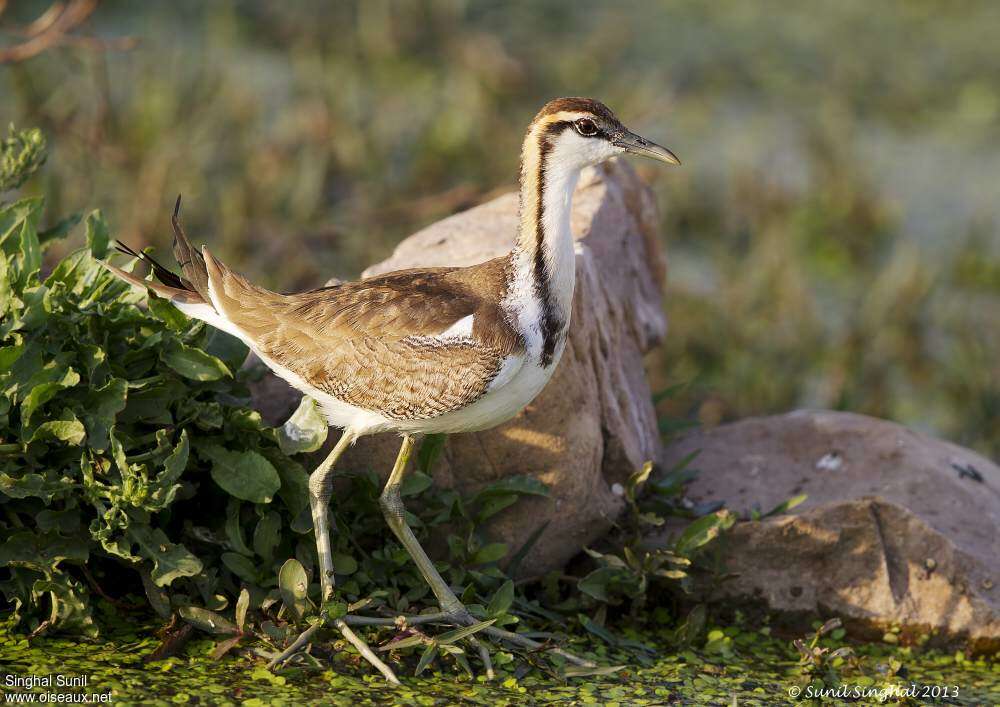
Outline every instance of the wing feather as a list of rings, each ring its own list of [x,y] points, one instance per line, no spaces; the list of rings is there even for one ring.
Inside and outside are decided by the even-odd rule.
[[[500,309],[500,294],[481,290],[484,280],[496,285],[496,272],[502,276],[503,263],[492,262],[470,268],[442,268],[400,271],[379,277],[291,295],[280,295],[254,285],[203,249],[209,295],[215,308],[266,357],[294,372],[310,385],[345,402],[396,419],[427,419],[464,407],[484,395],[512,353],[523,351],[523,341]]]

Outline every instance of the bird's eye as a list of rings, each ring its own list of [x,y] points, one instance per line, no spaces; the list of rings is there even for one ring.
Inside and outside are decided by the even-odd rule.
[[[584,136],[592,136],[597,134],[598,130],[594,121],[588,118],[581,118],[575,122],[575,127],[580,134]]]

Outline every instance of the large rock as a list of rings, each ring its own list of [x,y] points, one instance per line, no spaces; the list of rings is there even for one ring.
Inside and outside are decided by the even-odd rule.
[[[515,419],[489,431],[451,435],[434,472],[436,483],[470,493],[489,483],[517,474],[531,475],[550,486],[548,498],[524,498],[496,516],[488,531],[498,540],[508,543],[513,554],[542,524],[549,524],[521,565],[521,574],[532,574],[559,567],[588,543],[606,532],[623,507],[623,499],[611,489],[648,460],[659,461],[662,451],[642,357],[665,337],[666,321],[662,306],[662,285],[665,267],[656,236],[658,217],[651,193],[625,162],[612,162],[583,173],[575,197],[571,224],[577,240],[577,283],[568,345],[552,380],[535,401]],[[509,194],[428,227],[403,241],[389,259],[366,270],[363,277],[410,267],[475,264],[502,254],[512,248],[517,228],[517,195]],[[361,439],[344,458],[343,468],[370,468],[388,475],[400,442],[394,434]],[[283,381],[270,375],[255,387],[255,402],[272,424],[284,420],[299,398]]]
[[[687,493],[693,502],[724,501],[732,511],[767,510],[800,493],[809,498],[791,514],[737,524],[725,540],[726,569],[739,576],[721,585],[716,598],[745,598],[765,603],[771,609],[805,618],[818,614],[839,616],[859,630],[878,631],[893,625],[903,626],[904,638],[928,632],[937,643],[963,643],[980,652],[1000,649],[1000,467],[976,453],[883,420],[847,413],[801,411],[779,416],[751,419],[687,435],[666,450],[665,465],[677,462],[693,451],[702,450],[692,465],[700,471]]]

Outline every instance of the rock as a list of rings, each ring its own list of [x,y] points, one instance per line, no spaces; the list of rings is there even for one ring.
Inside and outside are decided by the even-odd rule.
[[[737,524],[726,537],[724,549],[727,570],[739,576],[721,586],[714,598],[747,598],[777,611],[807,619],[820,615],[840,616],[851,627],[881,636],[886,626],[903,626],[904,638],[932,633],[932,644],[961,643],[977,651],[996,651],[1000,642],[1000,468],[979,454],[886,421],[849,413],[801,411],[779,416],[750,419],[687,435],[667,448],[664,461],[667,468],[695,450],[702,450],[691,466],[700,471],[687,493],[694,502],[724,501],[735,513],[757,508],[765,512],[799,493],[809,497],[790,514]]]
[[[540,526],[548,525],[521,565],[521,574],[530,575],[558,568],[581,549],[607,531],[625,503],[612,489],[648,460],[659,461],[662,452],[657,423],[643,367],[643,355],[665,338],[666,322],[661,303],[665,266],[657,241],[658,217],[652,194],[625,162],[612,162],[584,172],[575,195],[572,222],[577,241],[577,283],[568,345],[552,380],[535,401],[516,418],[492,430],[450,436],[433,474],[437,483],[470,494],[488,484],[512,475],[527,474],[550,486],[548,498],[527,497],[496,515],[487,530],[494,539],[507,543],[513,555]],[[509,194],[439,222],[404,240],[389,259],[366,270],[363,277],[409,267],[474,264],[505,253],[513,246],[517,224],[517,195]],[[400,442],[394,434],[363,438],[344,456],[343,469],[370,468],[387,476]],[[286,419],[297,403],[298,395],[279,379],[269,375],[254,386],[255,404],[272,424]]]

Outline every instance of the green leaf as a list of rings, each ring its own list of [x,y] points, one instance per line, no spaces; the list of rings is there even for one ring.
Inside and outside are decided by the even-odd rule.
[[[502,510],[517,502],[519,496],[514,493],[503,493],[489,496],[477,514],[477,521],[483,522]]]
[[[88,542],[80,537],[66,538],[54,532],[37,534],[28,530],[11,534],[0,546],[0,566],[25,566],[48,575],[63,561],[84,564],[89,560]]]
[[[512,580],[507,580],[494,595],[487,608],[487,615],[494,617],[500,616],[508,612],[513,603],[514,597],[514,584]]]
[[[232,451],[216,445],[206,445],[199,448],[199,452],[208,457],[212,463],[211,470],[212,479],[224,490],[234,497],[257,503],[270,503],[274,495],[280,487],[280,481],[277,471],[265,458],[255,451],[249,450],[241,452]]]
[[[259,580],[257,566],[252,560],[245,556],[237,553],[229,552],[221,554],[221,560],[225,566],[242,580],[251,584],[257,584]]]
[[[582,666],[569,666],[564,669],[563,674],[566,678],[582,677],[611,675],[627,668],[627,665],[614,665],[612,666],[584,667]]]
[[[230,498],[227,505],[227,515],[224,528],[231,548],[235,551],[248,557],[254,554],[252,550],[248,547],[244,539],[242,528],[241,516],[241,505],[238,499]]]
[[[250,597],[248,590],[244,587],[243,587],[238,598],[235,611],[236,625],[239,631],[243,632],[245,628],[246,616],[248,610]]]
[[[637,492],[642,485],[647,481],[653,468],[653,463],[647,460],[641,469],[631,475],[627,481],[625,486],[626,494],[626,498],[631,502],[635,502]]]
[[[293,614],[297,619],[301,619],[308,610],[310,604],[307,597],[308,585],[308,580],[305,570],[298,560],[291,558],[284,563],[279,571],[278,584],[283,603]]]
[[[171,613],[170,601],[166,592],[155,584],[151,577],[149,572],[144,569],[140,569],[139,572],[144,589],[151,606],[157,614],[162,618],[168,618]]]
[[[274,551],[280,542],[282,523],[281,516],[273,511],[268,511],[258,522],[254,532],[253,545],[255,553],[268,563],[272,562],[274,555]]]
[[[358,571],[358,563],[352,556],[342,553],[332,552],[332,562],[335,573],[341,575],[351,575]]]
[[[93,622],[90,609],[85,600],[86,594],[81,585],[66,574],[58,573],[46,579],[35,581],[31,592],[40,599],[44,594],[48,594],[51,607],[48,620],[52,625],[57,625],[66,630],[75,631],[91,637],[97,636],[97,629]]]
[[[81,445],[86,435],[84,425],[70,413],[71,419],[59,419],[43,423],[34,430],[29,442],[54,440],[61,441],[77,446]]]
[[[514,493],[524,495],[532,495],[545,497],[549,496],[549,489],[544,483],[535,478],[523,474],[506,478],[488,485],[477,495],[477,499],[496,494]]]
[[[21,407],[21,417],[22,427],[30,429],[30,423],[34,412],[57,395],[62,390],[76,386],[80,381],[80,376],[74,369],[68,368],[61,377],[56,380],[46,381],[33,386],[24,398]]]
[[[346,616],[349,612],[350,608],[345,602],[337,601],[328,601],[322,604],[322,614],[325,616],[327,620],[332,621]]]
[[[608,593],[608,588],[619,570],[608,567],[602,567],[593,571],[578,581],[577,588],[584,593],[602,602],[610,602],[610,597]]]
[[[417,454],[416,465],[416,469],[427,475],[431,475],[432,467],[434,463],[443,450],[446,440],[446,435],[442,434],[430,434],[425,437],[421,443]]]
[[[492,543],[484,546],[475,552],[471,560],[471,564],[475,565],[488,563],[497,561],[503,558],[507,553],[507,545],[503,543]]]
[[[31,429],[31,418],[35,411],[47,402],[54,398],[65,387],[61,383],[53,382],[47,382],[33,387],[21,404],[21,422],[22,428]]]
[[[210,326],[201,345],[202,350],[222,360],[230,370],[238,370],[246,360],[249,350],[246,344],[236,337]]]
[[[179,480],[187,466],[189,455],[189,445],[187,431],[182,429],[177,446],[174,449],[163,461],[163,470],[157,475],[157,483],[162,487],[166,487],[173,484]]]
[[[61,219],[54,225],[46,229],[39,231],[38,235],[40,243],[44,249],[54,242],[65,238],[82,219],[82,214],[78,213],[74,213],[69,216]]]
[[[94,258],[102,259],[106,256],[109,242],[109,230],[107,225],[100,210],[94,210],[87,216],[85,225],[86,231],[86,242]]]
[[[141,525],[132,525],[126,531],[127,538],[132,542],[139,545],[141,556],[153,562],[153,568],[150,574],[155,585],[161,587],[168,586],[177,578],[198,575],[203,569],[202,562],[182,545],[171,543],[162,529]]]
[[[406,497],[416,496],[428,489],[433,485],[433,481],[431,477],[420,471],[413,471],[405,477],[401,486],[400,491],[401,496]]]
[[[598,624],[582,614],[578,614],[578,621],[587,631],[600,638],[611,646],[619,646],[620,640],[604,627]]]
[[[163,322],[172,330],[178,332],[183,332],[190,328],[191,323],[187,316],[171,303],[167,300],[151,293],[147,300],[147,305],[150,312],[158,319]]]
[[[125,409],[128,389],[127,382],[120,378],[113,378],[106,385],[93,391],[87,398],[87,406],[83,413],[83,421],[87,431],[88,444],[91,448],[102,451],[108,448],[109,442],[109,434],[118,413]]]
[[[480,622],[467,626],[458,628],[441,634],[435,637],[435,641],[440,644],[445,645],[452,644],[462,639],[475,634],[491,626],[496,622],[496,617],[488,620]]]
[[[239,632],[238,627],[221,615],[204,608],[192,606],[183,606],[177,610],[182,619],[201,630],[213,634],[230,634]]]
[[[37,225],[43,204],[42,198],[33,197],[19,200],[3,207],[0,211],[0,250],[6,255],[13,256],[9,262],[11,282],[23,288],[32,278],[36,278],[41,264],[41,251],[37,233]]]
[[[221,360],[196,348],[190,347],[176,340],[170,340],[160,355],[161,360],[172,369],[184,377],[198,381],[210,381],[232,376],[229,369]]]
[[[545,531],[551,522],[551,519],[541,524],[528,538],[517,552],[513,556],[507,566],[506,573],[512,577],[516,577],[521,564]]]
[[[315,401],[308,396],[303,396],[295,412],[277,431],[277,438],[281,451],[289,455],[319,450],[326,440],[329,427],[329,423],[321,414]]]
[[[20,357],[23,353],[26,346],[22,343],[0,347],[0,374],[8,372],[13,365]]]
[[[19,477],[12,477],[0,471],[0,492],[11,498],[21,499],[31,497],[39,498],[48,503],[56,496],[65,493],[71,488],[66,479],[57,477],[53,472],[46,472],[45,476],[35,473],[24,473]]]
[[[702,517],[689,524],[675,543],[674,551],[678,554],[684,556],[714,539],[724,530],[732,526],[734,519],[728,511],[723,510]]]
[[[808,494],[802,494],[793,497],[776,506],[766,513],[764,513],[760,518],[765,518],[783,514],[799,505],[808,499]]]
[[[432,643],[426,646],[416,667],[414,674],[414,676],[419,676],[431,663],[437,655],[438,651],[437,645]]]
[[[44,163],[47,156],[45,137],[38,128],[17,131],[10,125],[7,139],[0,139],[0,192],[10,191],[19,187]]]

